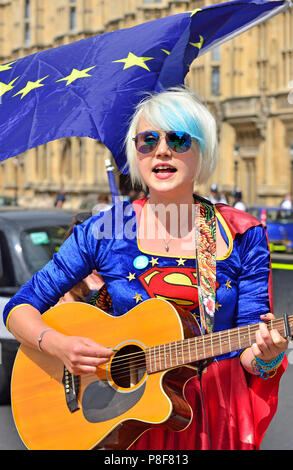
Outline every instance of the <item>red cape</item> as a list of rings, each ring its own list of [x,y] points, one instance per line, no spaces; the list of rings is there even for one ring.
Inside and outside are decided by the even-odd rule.
[[[247,379],[249,387],[249,391],[255,419],[255,434],[258,448],[267,429],[277,409],[279,384],[280,379],[287,368],[288,361],[286,355],[281,365],[278,369],[277,374],[272,379],[265,380],[251,374],[247,374]],[[224,204],[216,204],[216,208],[225,220],[231,232],[233,240],[237,234],[242,234],[251,227],[262,225],[260,221],[248,213],[234,208]],[[270,307],[272,313],[273,311],[272,278],[272,273],[270,270],[269,283],[269,289]]]

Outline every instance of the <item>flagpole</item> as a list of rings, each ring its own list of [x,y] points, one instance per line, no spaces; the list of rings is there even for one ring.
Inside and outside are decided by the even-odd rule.
[[[113,202],[114,202],[115,198],[120,196],[117,186],[115,178],[114,173],[113,174],[114,167],[112,164],[111,160],[107,158],[105,161],[105,165],[106,167],[109,185]]]

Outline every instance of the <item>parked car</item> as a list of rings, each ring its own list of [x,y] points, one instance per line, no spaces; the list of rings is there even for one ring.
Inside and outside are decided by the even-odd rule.
[[[293,211],[287,209],[283,209],[279,207],[252,206],[247,209],[248,212],[253,215],[261,221],[267,226],[268,237],[271,251],[286,252],[293,252]]]
[[[12,335],[8,332],[3,323],[3,308],[10,298],[18,291],[22,284],[28,281],[36,271],[40,269],[49,261],[60,246],[64,239],[65,234],[71,223],[73,214],[62,210],[32,210],[0,207],[0,310],[1,314],[0,321],[0,404],[10,403],[10,382],[12,367],[19,344]]]

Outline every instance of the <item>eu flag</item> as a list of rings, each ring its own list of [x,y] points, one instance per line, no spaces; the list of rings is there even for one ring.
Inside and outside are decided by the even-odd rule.
[[[289,8],[289,1],[237,0],[224,3],[148,22],[131,28],[103,34],[63,46],[40,52],[0,66],[0,161],[50,141],[71,136],[89,137],[105,144],[112,153],[120,170],[126,173],[123,142],[130,117],[136,104],[142,99],[144,92],[159,91],[165,88],[183,84],[191,63],[200,54],[276,14]]]

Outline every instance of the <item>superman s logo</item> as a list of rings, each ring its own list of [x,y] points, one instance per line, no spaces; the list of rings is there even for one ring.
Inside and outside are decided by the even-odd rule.
[[[198,301],[197,278],[196,269],[185,267],[153,267],[138,277],[138,278],[150,297],[160,298],[172,302],[181,307],[191,310],[195,309],[198,305]]]

